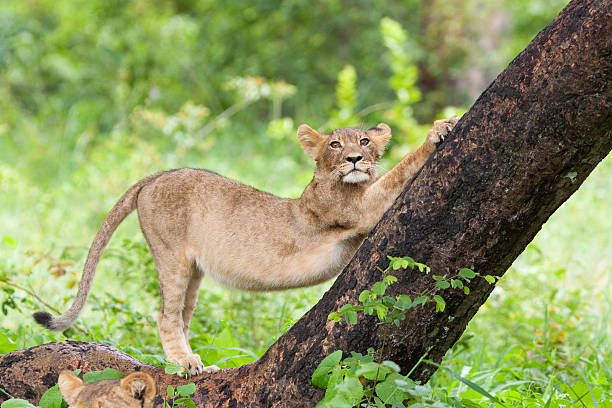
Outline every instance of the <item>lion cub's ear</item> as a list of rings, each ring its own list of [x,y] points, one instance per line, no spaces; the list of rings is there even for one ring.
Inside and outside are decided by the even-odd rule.
[[[391,129],[387,124],[383,123],[379,123],[376,127],[371,128],[366,131],[367,136],[372,140],[377,148],[377,152],[380,158],[384,152],[386,146],[391,137]]]
[[[72,405],[76,403],[79,393],[83,390],[84,386],[83,381],[71,371],[65,370],[60,373],[58,380],[58,385],[61,393],[65,401],[70,405]]]
[[[120,387],[125,390],[135,399],[143,401],[143,408],[151,408],[156,394],[156,388],[155,383],[149,374],[139,372],[135,372],[121,379],[120,383]]]
[[[326,138],[326,136],[321,134],[306,124],[302,124],[298,129],[297,134],[298,139],[304,151],[312,158],[316,161],[319,150],[320,145]]]

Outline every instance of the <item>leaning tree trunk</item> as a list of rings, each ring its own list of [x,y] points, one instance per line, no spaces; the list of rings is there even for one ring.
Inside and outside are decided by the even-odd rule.
[[[386,255],[401,256],[408,255],[430,266],[437,275],[451,274],[466,266],[482,274],[501,276],[535,235],[545,221],[579,186],[612,148],[612,95],[610,90],[612,49],[612,6],[609,0],[574,0],[532,42],[486,90],[387,213],[322,300],[272,346],[256,363],[196,378],[197,392],[194,399],[200,407],[280,407],[313,406],[324,394],[310,384],[311,374],[322,358],[334,350],[359,351],[382,346],[383,330],[372,318],[361,319],[359,324],[348,326],[327,321],[328,314],[346,303],[356,304],[359,294],[382,277],[377,267],[386,268]],[[62,342],[11,353],[0,358],[0,386],[15,396],[37,401],[46,388],[54,384],[59,370],[65,368],[101,369],[107,366],[116,367],[126,372],[141,368],[154,376],[161,391],[170,383],[179,384],[181,380],[139,362],[107,346],[88,343]],[[411,309],[401,327],[390,329],[383,358],[395,361],[407,372],[427,350],[429,358],[438,362],[464,331],[467,324],[494,288],[483,280],[474,280],[469,297],[458,291],[445,290],[446,310],[440,314],[431,307]],[[417,293],[434,285],[431,277],[418,273],[407,273],[393,288],[399,293]],[[422,365],[413,372],[414,379],[426,381],[434,373],[431,367]]]

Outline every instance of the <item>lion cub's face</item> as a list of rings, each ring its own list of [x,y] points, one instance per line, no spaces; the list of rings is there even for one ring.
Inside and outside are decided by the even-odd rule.
[[[317,172],[346,183],[360,184],[373,181],[377,178],[376,163],[381,156],[391,136],[391,130],[386,124],[382,123],[376,127],[366,130],[351,128],[343,128],[334,130],[328,134],[321,134],[307,125],[301,125],[298,130],[297,137],[305,152],[317,162]]]
[[[71,371],[62,371],[59,376],[58,381],[59,388],[64,398],[71,408],[148,408],[152,407],[156,392],[155,384],[152,378],[146,373],[135,372],[121,379],[115,380],[107,380],[91,383],[92,384],[85,383]]]

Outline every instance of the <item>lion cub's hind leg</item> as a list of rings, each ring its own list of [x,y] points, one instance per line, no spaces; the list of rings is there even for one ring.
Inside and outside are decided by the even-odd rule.
[[[192,265],[180,249],[168,247],[162,239],[150,231],[145,234],[157,269],[161,295],[161,309],[158,316],[158,328],[162,345],[167,358],[171,362],[183,366],[192,376],[201,374],[206,371],[199,355],[193,353],[187,341],[184,330],[184,312],[186,304],[192,309],[196,303],[186,302],[187,293],[192,277]],[[193,309],[186,315],[190,321]],[[197,281],[192,291],[198,290],[194,288],[199,286],[199,281]]]
[[[201,282],[204,277],[204,273],[194,264],[192,264],[190,271],[191,272],[189,281],[187,286],[184,305],[182,313],[184,338],[190,351],[191,349],[189,342],[189,330],[192,317],[195,310],[199,294],[199,290]]]
[[[174,267],[175,271],[170,265],[162,264],[157,266],[159,276],[162,302],[161,309],[158,316],[158,327],[162,346],[168,360],[182,366],[188,370],[191,375],[198,375],[204,372],[204,367],[199,356],[192,352],[185,336],[183,314],[187,290],[190,279],[189,268],[184,262],[177,262]]]
[[[190,279],[187,287],[184,305],[182,313],[183,323],[183,331],[186,344],[191,353],[191,347],[189,343],[189,333],[190,323],[197,303],[201,281],[204,277],[204,272],[194,264],[192,264]],[[204,366],[204,372],[215,372],[220,369],[215,365],[211,366]]]

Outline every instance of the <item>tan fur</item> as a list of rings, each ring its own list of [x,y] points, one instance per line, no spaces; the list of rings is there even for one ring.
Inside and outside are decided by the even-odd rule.
[[[121,379],[113,380],[105,380],[92,383],[85,383],[71,371],[64,370],[60,374],[58,380],[59,389],[70,408],[151,408],[156,394],[156,387],[152,378],[146,373],[135,372]]]
[[[131,187],[110,212],[90,249],[76,301],[68,312],[56,318],[42,312],[35,315],[36,320],[50,329],[63,330],[75,321],[87,298],[97,263],[113,231],[129,212],[137,208],[141,227],[155,262],[161,290],[162,305],[158,320],[161,343],[168,359],[189,369],[192,375],[216,370],[216,366],[204,367],[199,356],[191,351],[188,340],[189,325],[197,299],[200,282],[205,274],[230,287],[254,291],[276,290],[314,285],[337,275],[353,256],[364,239],[401,192],[405,184],[418,171],[459,118],[435,121],[424,144],[381,178],[377,175],[376,164],[391,136],[391,129],[384,123],[366,131],[350,128],[338,129],[323,135],[306,125],[299,126],[297,134],[304,151],[317,162],[313,179],[299,199],[279,198],[206,170],[186,169],[174,170],[149,177]]]

